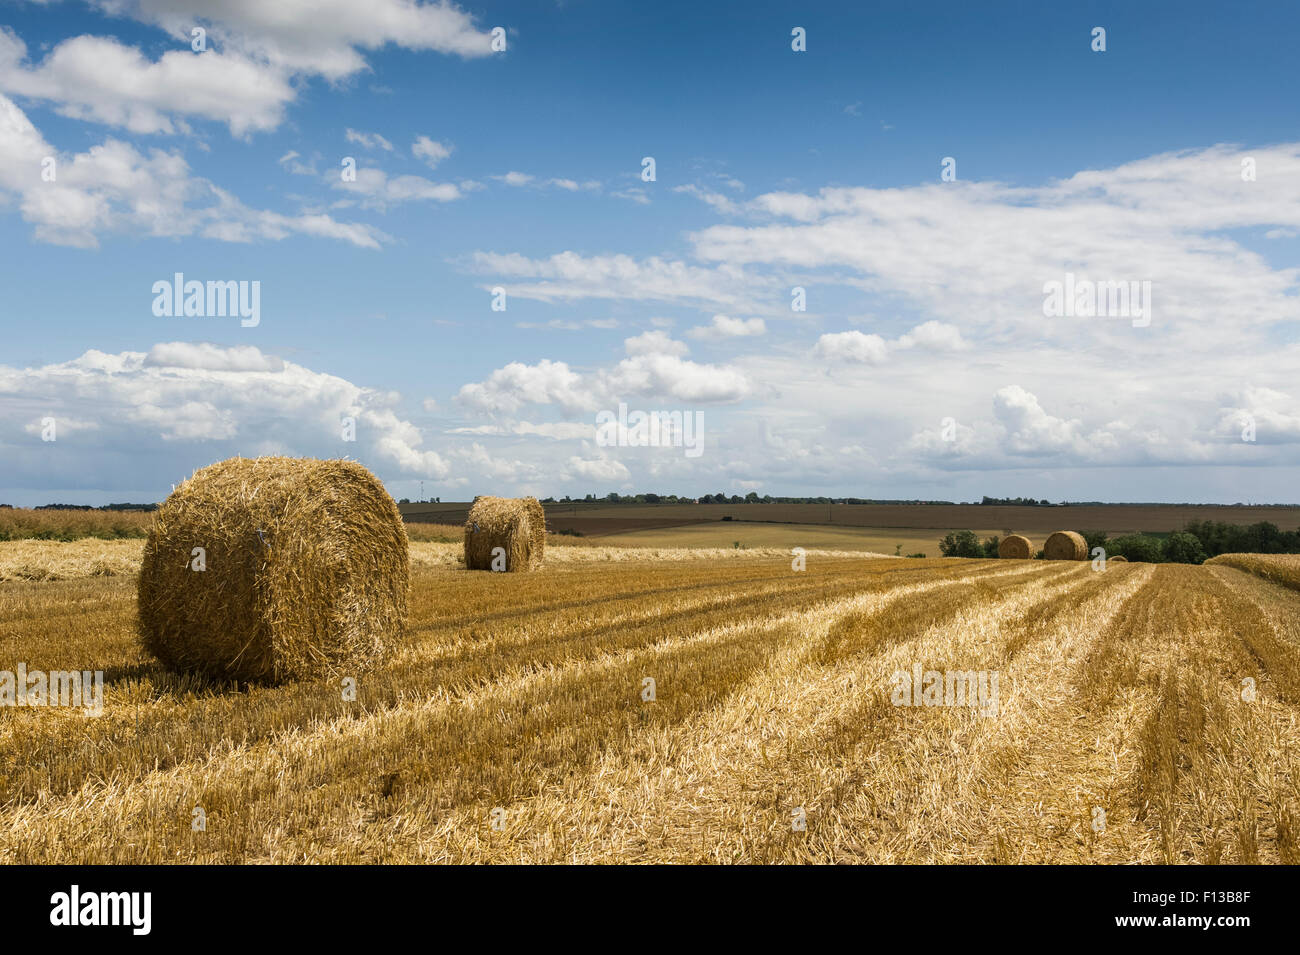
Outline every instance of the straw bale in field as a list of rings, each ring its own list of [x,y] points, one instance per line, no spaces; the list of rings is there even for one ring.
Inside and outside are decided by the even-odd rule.
[[[1086,541],[1079,533],[1072,531],[1058,531],[1049,536],[1044,546],[1044,558],[1051,560],[1087,560],[1088,550]]]
[[[541,507],[535,498],[508,498],[480,496],[473,501],[464,529],[464,553],[466,569],[475,570],[502,570],[508,572],[525,572],[539,567],[543,555],[545,530],[544,515],[538,516]],[[493,554],[500,547],[504,553]],[[494,567],[494,557],[499,559]]]
[[[144,548],[139,581],[139,614],[144,647],[173,669],[235,680],[273,682],[355,672],[387,651],[401,634],[407,613],[409,584],[408,541],[398,509],[380,482],[364,466],[352,461],[265,457],[228,459],[200,470],[176,489],[159,510]]]
[[[1033,553],[1031,541],[1025,536],[1012,534],[1005,537],[999,542],[998,553],[999,558],[1016,559],[1030,559]]]

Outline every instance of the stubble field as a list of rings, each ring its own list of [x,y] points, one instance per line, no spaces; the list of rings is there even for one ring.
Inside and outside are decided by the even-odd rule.
[[[546,568],[526,575],[463,572],[450,544],[413,544],[412,622],[406,647],[379,670],[359,675],[355,701],[327,682],[238,689],[174,677],[142,655],[135,632],[134,574],[0,583],[0,668],[104,670],[104,714],[5,707],[0,713],[0,862],[1298,862],[1300,594],[1233,566],[1114,564],[1098,573],[1087,563],[884,559],[811,551],[801,573],[786,552],[552,548]],[[997,715],[962,706],[906,707],[891,703],[892,674],[925,668],[998,673]],[[195,807],[206,813],[206,830],[192,828]]]

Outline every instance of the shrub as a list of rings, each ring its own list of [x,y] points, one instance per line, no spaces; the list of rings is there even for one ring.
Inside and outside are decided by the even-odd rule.
[[[1185,531],[1196,537],[1207,555],[1214,556],[1225,553],[1300,553],[1300,530],[1285,532],[1270,522],[1259,522],[1249,525],[1238,525],[1206,520],[1188,522],[1185,526]]]
[[[1162,562],[1164,558],[1164,548],[1161,539],[1142,534],[1131,534],[1109,540],[1108,554],[1118,554],[1125,557],[1130,561],[1154,562]]]
[[[1172,562],[1190,564],[1201,564],[1207,557],[1199,539],[1188,532],[1173,532],[1165,542],[1164,547],[1165,560]]]
[[[1084,538],[1089,555],[1096,547],[1101,547],[1109,552],[1107,531],[1101,530],[1099,531],[1084,531],[1080,532]]]
[[[979,558],[985,556],[983,547],[975,533],[969,530],[963,530],[948,533],[939,544],[942,555],[946,557]]]

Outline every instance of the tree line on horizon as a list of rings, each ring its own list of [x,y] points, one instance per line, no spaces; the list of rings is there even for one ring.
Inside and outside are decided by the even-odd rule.
[[[722,492],[694,497],[671,494],[641,493],[633,495],[621,495],[614,491],[599,497],[591,493],[581,498],[574,498],[567,495],[561,498],[549,497],[540,499],[543,504],[592,503],[606,504],[744,504],[749,503],[778,504],[848,504],[871,505],[894,504],[954,504],[950,501],[881,499],[868,499],[852,497],[802,496],[785,496],[761,495],[752,491],[743,496]]]

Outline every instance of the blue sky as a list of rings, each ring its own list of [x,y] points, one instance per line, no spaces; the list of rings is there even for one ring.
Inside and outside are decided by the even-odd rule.
[[[119,4],[7,3],[0,12],[0,270],[6,289],[0,362],[0,502],[155,500],[196,467],[239,452],[350,456],[371,466],[397,496],[527,492],[558,495],[637,490],[969,499],[984,494],[1112,500],[1295,501],[1300,423],[1295,377],[1300,200],[1296,48],[1300,11],[1286,4],[717,4],[511,3],[457,6],[324,0],[316,11],[265,20],[254,3],[135,0]],[[1153,282],[1152,322],[1044,318],[1043,286],[1068,271],[1095,281]],[[151,285],[178,272],[190,279],[260,281],[261,322],[154,316]],[[619,405],[702,413],[706,449],[602,447],[593,434],[596,413]],[[791,287],[807,289],[808,311],[790,311]],[[340,181],[342,158],[355,158],[360,182]],[[357,441],[341,442],[338,421],[356,419]],[[490,288],[507,289],[507,310],[491,311]],[[641,181],[641,157],[655,157],[657,181]],[[956,158],[956,182],[940,182],[942,158]],[[207,50],[190,49],[193,25],[207,29]],[[41,441],[43,419],[63,423],[55,441]],[[791,50],[791,28],[806,29],[807,51]],[[506,50],[491,51],[490,32],[505,27]],[[1106,51],[1090,49],[1095,26],[1106,28]],[[56,159],[56,181],[40,178],[45,157]]]

